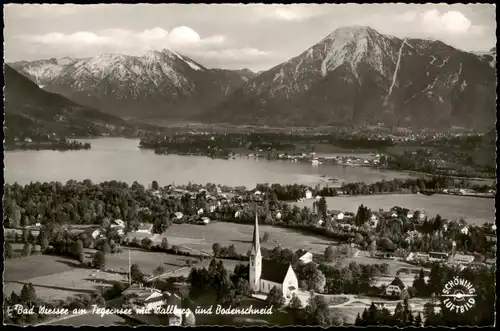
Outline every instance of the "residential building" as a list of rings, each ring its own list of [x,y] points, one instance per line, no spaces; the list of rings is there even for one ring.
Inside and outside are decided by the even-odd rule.
[[[210,218],[206,217],[202,217],[201,222],[202,220],[202,223],[206,225],[210,223]]]
[[[201,209],[198,209],[197,213],[198,215],[202,215],[204,211],[203,208],[199,208]]]
[[[174,219],[179,220],[181,220],[183,217],[183,213],[181,212],[178,212],[174,213]]]
[[[149,223],[141,223],[137,231],[137,232],[142,233],[151,233],[153,228],[153,224]]]
[[[376,228],[379,222],[379,217],[377,215],[373,214],[372,214],[369,221],[370,227],[375,228]]]
[[[312,192],[311,190],[307,190],[306,193],[306,199],[312,199]]]
[[[249,282],[254,292],[269,293],[271,289],[275,286],[281,291],[286,299],[290,299],[293,293],[296,293],[298,289],[298,280],[294,270],[290,264],[279,263],[275,261],[267,260],[263,260],[260,247],[260,237],[258,223],[258,217],[256,213],[254,230],[249,264]]]
[[[333,220],[338,221],[342,221],[344,218],[345,214],[341,211],[337,210],[332,210],[334,211],[330,211],[330,215],[331,215]]]
[[[465,226],[461,228],[460,231],[462,234],[467,235],[468,235],[469,231],[469,230],[468,226]]]
[[[307,251],[301,250],[297,251],[297,253],[299,257],[299,261],[304,264],[307,264],[313,261],[313,254]]]
[[[471,255],[458,254],[454,254],[450,259],[452,263],[457,264],[469,264],[473,262],[475,258]]]
[[[389,296],[400,296],[402,292],[405,288],[406,287],[399,277],[395,277],[395,279],[387,286],[385,290],[385,294]]]
[[[449,257],[448,253],[442,252],[429,252],[429,261],[432,262],[445,262],[447,261]]]

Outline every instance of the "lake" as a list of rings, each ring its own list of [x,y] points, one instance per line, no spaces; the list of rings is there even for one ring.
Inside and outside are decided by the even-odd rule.
[[[368,183],[396,178],[405,178],[418,176],[411,173],[381,170],[365,167],[351,167],[331,165],[314,166],[308,163],[296,163],[289,161],[269,161],[264,159],[242,158],[227,160],[198,156],[158,155],[151,150],[138,149],[139,139],[111,138],[80,140],[84,142],[90,142],[92,146],[91,150],[69,151],[6,151],[4,159],[4,176],[6,182],[24,184],[34,181],[59,181],[64,183],[71,179],[80,180],[89,179],[95,182],[114,180],[131,183],[135,181],[148,186],[154,179],[161,185],[194,183],[198,184],[213,183],[234,186],[242,185],[253,189],[257,183],[303,184],[313,186],[326,183],[326,179],[320,176],[334,177],[347,182],[357,182],[362,181]]]

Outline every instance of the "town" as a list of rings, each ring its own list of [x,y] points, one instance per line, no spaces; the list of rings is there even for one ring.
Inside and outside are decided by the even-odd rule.
[[[251,190],[214,185],[160,186],[154,181],[147,189],[136,182],[131,186],[117,182],[96,183],[71,181],[63,185],[59,183],[35,183],[25,186],[7,185],[5,192],[7,225],[5,231],[6,272],[5,287],[7,303],[19,304],[28,292],[49,307],[83,308],[92,304],[115,309],[132,309],[133,314],[117,314],[136,324],[207,325],[222,323],[245,325],[245,316],[196,314],[194,310],[216,304],[244,308],[251,304],[257,309],[278,309],[266,323],[277,325],[304,323],[335,325],[361,325],[370,321],[361,317],[364,309],[387,309],[398,312],[401,307],[409,309],[421,325],[431,325],[443,309],[432,293],[439,295],[441,284],[454,275],[467,275],[472,283],[478,273],[494,286],[496,226],[492,224],[473,225],[416,210],[396,206],[388,210],[371,210],[362,205],[354,212],[329,209],[325,198],[316,189],[297,186],[261,185]],[[43,258],[43,267],[21,282],[24,264]],[[52,275],[43,276],[45,267],[59,269],[62,257],[70,269],[63,268],[56,284]],[[20,324],[32,322],[34,317],[13,314],[10,321]],[[67,289],[75,286],[83,291],[85,299],[71,298]],[[294,207],[295,201],[312,200],[312,209]],[[175,307],[167,314],[141,313],[163,307]],[[312,322],[320,313],[311,308],[324,310],[328,320]],[[490,290],[475,303],[487,304],[492,299]],[[45,193],[46,202],[34,209],[33,201]],[[72,192],[72,208],[60,198]],[[478,323],[492,317],[474,312]],[[38,314],[40,324],[51,316]],[[102,195],[114,197],[105,201],[98,199]],[[290,313],[298,308],[302,314]],[[201,293],[213,293],[207,298]]]

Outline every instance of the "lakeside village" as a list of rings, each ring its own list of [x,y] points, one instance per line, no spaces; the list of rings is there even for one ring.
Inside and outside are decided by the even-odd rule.
[[[330,210],[321,191],[298,185],[259,185],[253,190],[224,187],[215,184],[160,187],[156,181],[147,189],[136,182],[131,186],[116,181],[94,184],[86,180],[82,182],[14,184],[5,186],[5,203],[6,273],[11,264],[33,254],[61,255],[75,258],[82,263],[81,268],[95,268],[94,273],[124,274],[125,280],[114,282],[111,288],[92,294],[85,303],[51,303],[50,307],[80,307],[98,304],[117,311],[131,308],[134,314],[125,314],[137,323],[183,325],[203,324],[202,314],[193,313],[197,309],[215,304],[225,307],[252,306],[259,310],[273,306],[273,324],[278,325],[373,325],[381,322],[373,316],[378,314],[394,325],[480,325],[486,325],[494,315],[496,224],[471,225],[462,220],[449,220],[438,215],[426,215],[423,210],[410,211],[402,206],[384,210],[372,211],[361,204],[356,213]],[[228,230],[232,224],[253,224],[253,235],[245,251],[238,251],[233,243],[226,247],[216,242],[208,244],[212,252],[190,248],[190,242],[169,246],[175,235],[169,234],[169,228],[199,225],[200,232],[224,221]],[[459,319],[448,314],[445,305],[433,299],[452,277],[465,277],[472,282],[482,278],[475,304],[482,309]],[[140,261],[130,261],[130,248],[186,256],[187,277],[165,269],[160,265],[150,274],[145,274],[139,267]],[[270,238],[269,232],[259,233],[259,224],[297,231],[306,235],[323,237],[330,241],[323,252],[309,250],[307,246],[284,247],[285,237]],[[29,304],[28,296],[36,296],[32,283],[25,284],[19,296],[15,293],[6,298],[6,304]],[[368,306],[353,322],[343,322],[335,309],[359,307],[364,301]],[[110,269],[106,265],[113,255],[122,253],[122,247],[129,247],[128,268]],[[140,317],[137,311],[154,310],[160,307],[181,307],[163,316],[148,315]],[[314,199],[313,208],[298,208],[287,201]],[[13,314],[9,322],[24,324],[31,318]],[[243,261],[228,273],[223,261]],[[419,185],[430,187],[440,180],[419,179]],[[417,183],[396,180],[386,185],[412,186]],[[13,251],[11,243],[24,243],[21,253]],[[230,234],[221,231],[218,237],[221,241]],[[90,258],[84,255],[87,249],[95,251]],[[401,309],[409,313],[408,318],[399,316]],[[400,266],[394,274],[389,271],[393,265]],[[211,260],[208,269],[202,265],[204,260]],[[392,316],[387,309],[391,304],[395,310]],[[227,323],[226,319],[211,323]],[[343,266],[342,261],[352,261]]]

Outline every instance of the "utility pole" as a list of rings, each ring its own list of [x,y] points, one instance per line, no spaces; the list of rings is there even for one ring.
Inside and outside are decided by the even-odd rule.
[[[129,257],[129,266],[128,270],[129,278],[129,288],[131,285],[131,261],[130,248],[128,251],[129,255],[128,253]]]

